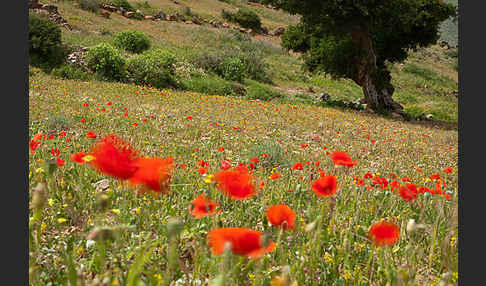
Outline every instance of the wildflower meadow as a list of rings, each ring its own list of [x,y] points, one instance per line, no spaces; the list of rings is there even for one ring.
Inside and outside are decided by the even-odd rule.
[[[146,87],[132,84],[58,79],[34,69],[29,79],[29,280],[31,285],[314,285],[458,285],[458,227],[457,130],[432,125],[395,120],[374,114],[308,105],[244,99]]]

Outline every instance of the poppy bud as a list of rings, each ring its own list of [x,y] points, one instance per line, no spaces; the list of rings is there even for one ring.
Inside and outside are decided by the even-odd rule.
[[[181,218],[176,217],[172,217],[170,218],[169,218],[166,226],[167,228],[167,233],[170,238],[172,238],[178,236],[183,229],[184,226],[183,221]]]
[[[109,198],[106,194],[102,193],[97,193],[96,198],[96,204],[98,209],[103,212],[104,211],[108,208],[109,204]]]
[[[114,234],[113,229],[106,227],[96,227],[88,234],[87,239],[88,240],[98,241],[103,240],[114,239]]]
[[[44,206],[47,200],[47,194],[46,187],[44,183],[38,183],[36,187],[33,189],[33,193],[32,206],[34,210],[41,210]]]

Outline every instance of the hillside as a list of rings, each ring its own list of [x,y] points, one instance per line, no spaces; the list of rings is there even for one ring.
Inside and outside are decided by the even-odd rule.
[[[434,46],[412,52],[405,63],[390,66],[396,91],[393,97],[403,105],[412,121],[364,111],[349,102],[363,97],[361,89],[350,81],[304,72],[300,55],[282,50],[276,30],[298,21],[297,17],[259,5],[247,7],[259,15],[268,34],[250,32],[224,20],[221,12],[250,6],[239,0],[153,0],[128,2],[146,16],[165,15],[167,20],[135,19],[131,11],[107,13],[82,10],[78,3],[95,3],[89,0],[44,1],[57,7],[57,18],[62,17],[62,40],[75,63],[53,68],[29,66],[28,185],[29,285],[114,286],[204,286],[435,285],[458,285],[458,206],[459,192],[458,175],[457,84],[457,50]],[[131,28],[149,36],[149,50],[139,54],[106,45],[96,51],[109,55],[94,60],[95,64],[113,63],[111,72],[131,68],[130,73],[111,74],[109,79],[81,68],[89,59],[84,48],[103,43],[116,44],[118,33]],[[162,88],[135,83],[155,78]],[[333,101],[322,102],[320,93],[329,93]],[[45,28],[42,21],[33,16],[33,23]],[[141,35],[137,48],[147,43]]]
[[[334,100],[355,101],[363,96],[361,88],[349,80],[333,80],[326,76],[311,75],[303,72],[298,55],[289,54],[280,47],[280,37],[258,34],[250,36],[224,27],[216,28],[206,22],[201,25],[170,21],[157,21],[129,19],[113,12],[108,20],[98,14],[80,9],[74,1],[51,1],[72,27],[72,31],[63,28],[63,40],[70,45],[92,46],[102,42],[113,42],[114,35],[122,30],[133,29],[138,30],[148,35],[152,43],[152,49],[159,48],[170,50],[178,56],[180,61],[193,62],[205,54],[233,54],[238,52],[255,54],[255,64],[265,66],[265,76],[270,83],[263,84],[285,95],[281,100],[295,102],[312,103],[322,93],[329,93]],[[394,98],[405,107],[406,112],[416,119],[423,114],[432,114],[435,120],[450,122],[457,122],[457,97],[453,95],[457,90],[457,72],[455,68],[457,53],[436,46],[414,52],[404,64],[398,64],[392,67],[393,84],[397,87]],[[276,10],[247,5],[242,1],[230,1],[231,4],[216,0],[184,1],[156,0],[128,2],[149,16],[161,12],[170,15],[187,13],[189,7],[190,14],[212,21],[225,22],[221,15],[222,10],[235,11],[239,8],[244,7],[257,13],[262,20],[262,24],[270,31],[298,22],[298,18]],[[245,87],[253,82],[244,82]]]

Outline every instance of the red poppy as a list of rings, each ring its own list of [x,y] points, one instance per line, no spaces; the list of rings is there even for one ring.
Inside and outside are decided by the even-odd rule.
[[[320,161],[315,161],[314,164],[317,168],[320,164]]]
[[[229,169],[230,167],[231,169],[231,165],[229,161],[225,160],[223,161],[221,161],[220,164],[220,169],[225,170]]]
[[[360,179],[362,180],[357,180],[357,183],[356,181],[357,186],[363,186],[365,182],[363,181],[365,180]]]
[[[336,151],[331,154],[331,159],[334,163],[336,165],[342,165],[350,167],[355,165],[358,163],[357,162],[352,160],[351,158],[346,152],[342,151]]]
[[[198,172],[202,175],[208,172],[208,168],[206,168],[202,167],[198,169]]]
[[[299,147],[304,148],[306,148],[310,145],[306,144],[303,144]]]
[[[142,193],[147,189],[151,190],[157,193],[167,193],[169,188],[169,182],[171,177],[171,173],[174,165],[173,162],[173,157],[167,158],[138,158],[134,160],[133,164],[136,169],[135,173],[129,178],[129,182],[133,185],[143,185]]]
[[[279,178],[282,176],[278,173],[273,173],[270,177],[270,179],[274,180]]]
[[[432,174],[429,178],[433,180],[440,180],[441,178],[439,174]]]
[[[128,179],[134,174],[137,168],[133,163],[136,158],[136,153],[129,145],[129,144],[123,141],[115,135],[108,135],[93,146],[89,154],[95,158],[89,162],[94,168],[103,173],[120,179]]]
[[[219,147],[218,150],[218,152],[223,152],[224,151],[224,147]]]
[[[409,202],[414,201],[412,200],[416,199],[418,190],[417,189],[415,185],[411,184],[406,184],[405,186],[401,186],[399,190],[399,195],[405,200]]]
[[[401,186],[401,183],[400,182],[395,180],[395,182],[394,180],[391,184],[391,187],[392,191],[393,191]]]
[[[192,120],[194,118],[191,116],[187,116],[186,119],[188,120]]]
[[[214,179],[217,183],[216,187],[224,194],[228,195],[231,199],[235,200],[239,200],[249,198],[255,194],[255,188],[252,177],[249,173],[248,167],[241,165],[237,167],[229,170],[220,171],[214,175]]]
[[[453,168],[447,168],[443,170],[445,171],[443,172],[450,173],[453,171]]]
[[[91,131],[87,133],[87,138],[93,139],[97,137],[97,135],[93,132]]]
[[[364,176],[365,179],[369,179],[373,177],[371,173],[367,172]]]
[[[323,176],[317,180],[312,184],[312,189],[314,193],[321,197],[327,197],[332,195],[336,193],[337,189],[337,179],[336,177],[332,175],[327,175],[329,176]]]
[[[411,181],[410,178],[405,176],[406,177],[402,177],[402,182],[410,182]]]
[[[295,224],[294,226],[296,216],[295,212],[291,208],[285,204],[276,205],[272,206],[268,209],[266,213],[268,221],[274,226],[282,226],[284,230],[291,229],[295,229]]]
[[[35,140],[30,140],[30,144],[29,145],[32,152],[36,152],[35,151],[37,148],[41,143],[42,142],[33,141]]]
[[[395,244],[399,240],[400,229],[396,224],[392,222],[383,221],[374,224],[370,227],[368,235],[375,245],[379,247],[382,246],[387,246]]]
[[[62,158],[57,158],[56,162],[59,167],[61,167],[65,164],[65,160],[60,159]]]
[[[66,136],[66,132],[65,131],[61,131],[59,135],[59,137],[61,137],[62,138]]]
[[[70,158],[71,161],[82,164],[86,162],[85,161],[81,159],[87,155],[87,154],[83,152],[77,152],[79,153],[72,154]]]
[[[418,191],[423,194],[425,193],[429,193],[432,191],[427,187],[424,186],[420,187]]]
[[[390,173],[389,176],[391,179],[396,179],[397,177],[397,175],[393,173]]]
[[[34,141],[39,141],[43,139],[45,137],[47,137],[42,133],[38,133],[34,135],[32,139]]]
[[[262,233],[258,231],[244,228],[217,228],[219,229],[214,229],[209,232],[207,238],[209,246],[213,255],[220,256],[224,251],[226,244],[230,243],[230,249],[234,254],[251,258],[256,258],[266,253],[271,252],[275,249],[275,244],[271,240],[265,246],[262,237]]]
[[[214,215],[220,212],[216,210],[216,207],[219,206],[219,203],[209,200],[205,199],[203,195],[200,195],[194,200],[190,203],[194,206],[191,212],[191,215],[198,219],[203,217],[208,216]]]
[[[178,168],[182,169],[186,169],[187,168],[187,164],[182,164],[178,166],[180,167]]]
[[[294,164],[292,168],[294,170],[303,170],[303,164],[301,162],[297,162],[299,163]]]

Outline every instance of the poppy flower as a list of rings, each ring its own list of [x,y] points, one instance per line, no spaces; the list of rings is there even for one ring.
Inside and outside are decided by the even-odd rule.
[[[453,171],[453,168],[447,168],[443,170],[445,171],[443,172],[450,173]]]
[[[432,180],[440,180],[441,178],[439,174],[432,174],[429,178]]]
[[[282,176],[278,173],[273,173],[270,177],[270,179],[274,180],[279,178]]]
[[[210,248],[213,255],[219,256],[224,252],[226,243],[230,243],[230,249],[234,254],[251,258],[257,258],[266,253],[271,252],[275,249],[275,242],[269,241],[265,246],[262,237],[262,233],[258,231],[245,228],[218,228],[210,231],[207,236],[207,240]]]
[[[57,158],[56,160],[56,164],[60,167],[61,167],[65,164],[65,160],[60,159],[62,158]]]
[[[61,137],[62,138],[66,136],[66,132],[65,131],[61,131],[59,135],[59,137]]]
[[[231,169],[231,165],[229,161],[225,160],[223,161],[221,161],[220,164],[220,169],[225,170],[229,169],[230,167]]]
[[[418,191],[423,194],[425,193],[429,193],[432,191],[427,187],[424,186],[420,187]]]
[[[42,143],[37,141],[31,140],[30,139],[30,143],[29,145],[32,152],[36,152],[34,151],[38,148],[37,147]]]
[[[77,152],[79,153],[75,153],[71,155],[70,159],[73,163],[74,162],[82,164],[86,162],[82,159],[82,158],[86,156],[87,154],[83,152]]]
[[[207,216],[216,215],[219,211],[216,210],[216,207],[219,206],[219,203],[205,199],[203,195],[200,195],[194,200],[190,203],[194,206],[191,212],[191,215],[198,219]]]
[[[173,157],[167,158],[138,158],[134,160],[133,165],[136,169],[135,173],[127,180],[133,185],[141,185],[145,188],[149,189],[157,193],[167,193],[168,191],[171,174],[174,165],[173,162]]]
[[[392,191],[393,191],[401,186],[401,183],[400,182],[395,180],[395,182],[394,180],[391,184]]]
[[[34,135],[32,139],[34,141],[38,141],[42,140],[43,136],[44,137],[46,136],[42,133],[38,133]]]
[[[360,179],[362,180],[357,180],[357,183],[356,181],[357,186],[363,186],[365,182],[363,181],[365,180]]]
[[[202,175],[208,172],[208,168],[206,168],[202,167],[198,169],[198,172]]]
[[[312,189],[316,195],[320,196],[321,197],[327,197],[332,195],[336,193],[337,189],[337,179],[336,177],[332,175],[327,175],[329,176],[323,176],[317,180],[312,184]]]
[[[223,152],[224,151],[224,147],[219,147],[218,150],[218,152]]]
[[[351,167],[357,164],[357,162],[352,160],[350,156],[346,152],[342,151],[336,151],[331,154],[331,159],[334,163],[336,165],[342,165],[346,166]]]
[[[301,162],[297,162],[299,163],[294,164],[292,168],[294,170],[303,170],[303,164]]]
[[[87,138],[93,139],[97,137],[97,136],[94,132],[90,131],[87,133]]]
[[[89,154],[96,158],[89,163],[97,170],[105,174],[121,179],[128,179],[134,174],[137,168],[133,163],[136,158],[136,153],[129,145],[129,144],[123,141],[115,135],[108,135],[93,146]]]
[[[294,226],[296,216],[295,212],[291,208],[285,204],[278,205],[274,205],[269,208],[266,213],[268,221],[274,226],[282,226],[284,230],[291,229],[295,229],[295,224]]]
[[[56,157],[59,156],[60,152],[61,151],[57,148],[51,148],[51,154]]]
[[[400,187],[399,191],[399,195],[405,200],[409,202],[414,201],[412,200],[416,199],[418,190],[417,189],[415,185],[411,184],[407,184],[404,186]]]
[[[365,179],[369,179],[373,177],[371,173],[367,172],[364,176]]]
[[[255,194],[255,188],[252,177],[249,173],[248,167],[241,165],[237,167],[229,170],[220,171],[214,175],[214,180],[217,182],[216,187],[224,194],[228,195],[231,199],[235,200],[239,200],[249,198]]]
[[[370,238],[376,246],[380,247],[381,246],[387,246],[392,245],[398,241],[399,237],[400,229],[396,224],[392,222],[383,221],[373,224],[370,228],[368,234]]]
[[[256,164],[257,162],[258,164],[259,160],[257,157],[255,157],[251,159],[252,162]]]

